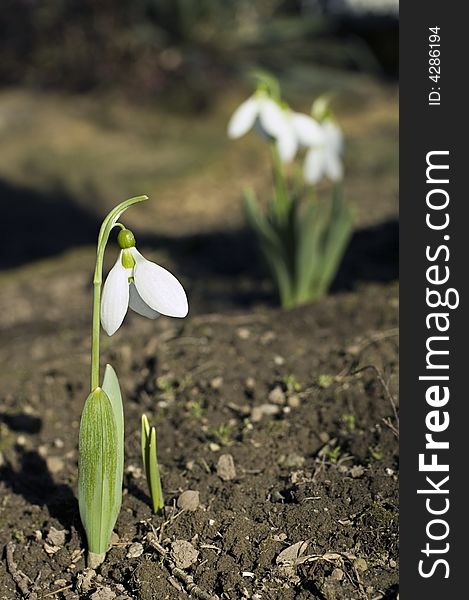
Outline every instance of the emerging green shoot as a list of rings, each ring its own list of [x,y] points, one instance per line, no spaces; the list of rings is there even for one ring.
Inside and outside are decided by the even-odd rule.
[[[164,501],[157,457],[156,434],[156,427],[150,425],[146,416],[142,414],[141,425],[141,442],[142,458],[152,504],[153,513],[160,513],[164,508]]]

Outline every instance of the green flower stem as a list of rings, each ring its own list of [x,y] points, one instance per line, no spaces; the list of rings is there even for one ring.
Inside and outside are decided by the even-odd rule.
[[[289,206],[287,183],[285,178],[282,164],[276,144],[272,142],[271,149],[273,164],[273,182],[274,186],[275,208],[276,216],[281,223],[285,220],[288,210],[288,204]]]
[[[132,205],[148,199],[148,196],[138,196],[127,200],[121,203],[108,214],[102,223],[98,238],[96,264],[93,281],[93,306],[92,329],[91,360],[91,391],[95,390],[99,385],[99,361],[100,339],[100,311],[101,299],[102,277],[104,254],[111,230],[116,226],[126,229],[118,220],[122,213]]]

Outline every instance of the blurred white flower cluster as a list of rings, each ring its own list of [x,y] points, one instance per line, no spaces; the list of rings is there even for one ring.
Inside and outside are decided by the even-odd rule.
[[[232,140],[241,137],[253,128],[265,139],[275,143],[280,160],[284,163],[292,163],[301,147],[306,150],[303,167],[303,176],[306,184],[317,184],[324,176],[335,182],[342,180],[343,174],[342,152],[343,148],[343,138],[341,130],[328,111],[324,109],[324,98],[317,99],[311,114],[322,113],[322,118],[316,119],[312,116],[294,111],[287,105],[271,97],[267,91],[261,88],[239,106],[232,115],[228,125],[228,135]],[[323,104],[320,111],[317,103]]]

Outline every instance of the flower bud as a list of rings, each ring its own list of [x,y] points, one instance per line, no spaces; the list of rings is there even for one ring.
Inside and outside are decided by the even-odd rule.
[[[121,249],[125,249],[135,247],[136,241],[134,235],[129,229],[123,229],[119,232],[117,240],[119,245]]]

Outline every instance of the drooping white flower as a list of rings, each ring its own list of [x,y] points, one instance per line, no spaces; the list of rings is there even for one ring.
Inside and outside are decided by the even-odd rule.
[[[295,112],[287,108],[285,111],[287,122],[290,128],[293,139],[293,146],[289,147],[291,160],[295,157],[299,147],[309,148],[319,146],[324,143],[324,134],[321,125],[310,116],[302,113]],[[286,142],[282,139],[278,139],[279,147]]]
[[[258,91],[241,104],[234,112],[228,124],[228,138],[235,139],[241,137],[254,127],[264,137],[277,142],[280,159],[284,162],[290,162],[295,156],[297,145],[294,132],[286,110],[264,92]]]
[[[185,292],[179,281],[168,271],[162,267],[144,258],[135,247],[121,249],[117,261],[110,271],[103,287],[101,306],[101,323],[107,334],[111,336],[116,332],[122,323],[129,307],[140,315],[153,319],[157,318],[161,314],[173,317],[185,317],[188,312],[188,304]]]
[[[343,136],[340,128],[333,120],[326,120],[320,125],[322,130],[323,136],[322,143],[312,146],[308,151],[305,158],[303,173],[306,183],[312,184],[316,183],[325,176],[335,182],[341,180],[343,176],[343,165],[341,156],[343,148]]]

